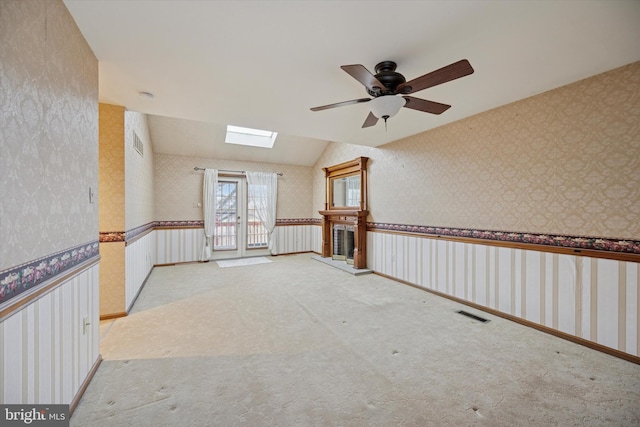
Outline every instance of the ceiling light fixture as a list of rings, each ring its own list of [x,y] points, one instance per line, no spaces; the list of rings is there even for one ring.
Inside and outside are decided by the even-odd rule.
[[[406,104],[406,100],[402,96],[390,95],[384,95],[372,99],[369,104],[373,115],[380,119],[380,118],[384,119],[386,125],[387,119],[396,115],[402,107]]]

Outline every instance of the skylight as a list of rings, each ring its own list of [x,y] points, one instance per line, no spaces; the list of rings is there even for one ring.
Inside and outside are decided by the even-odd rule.
[[[227,125],[227,129],[225,141],[226,143],[268,148],[272,148],[277,136],[277,132],[266,131],[229,125]]]

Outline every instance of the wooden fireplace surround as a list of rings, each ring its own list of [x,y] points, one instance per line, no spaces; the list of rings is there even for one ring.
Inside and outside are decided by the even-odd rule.
[[[353,267],[357,269],[366,269],[366,222],[368,214],[367,201],[367,157],[359,157],[351,161],[324,168],[326,184],[324,210],[318,211],[322,216],[322,257],[332,257],[332,228],[334,224],[345,224],[354,226],[354,262]],[[336,206],[333,199],[334,191],[333,184],[335,179],[360,175],[360,201],[359,206]]]

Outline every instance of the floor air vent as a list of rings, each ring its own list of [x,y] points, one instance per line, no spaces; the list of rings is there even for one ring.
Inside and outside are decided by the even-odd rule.
[[[458,310],[460,311],[456,311],[456,313],[463,315],[486,324],[488,322],[491,320],[485,319],[483,318],[467,312],[462,310]]]

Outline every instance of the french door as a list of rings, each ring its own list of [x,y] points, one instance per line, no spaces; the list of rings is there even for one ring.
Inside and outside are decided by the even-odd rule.
[[[254,192],[248,191],[246,178],[240,177],[219,177],[216,195],[216,222],[213,242],[214,240],[212,259],[225,259],[268,255],[267,232],[258,218],[255,209]]]

